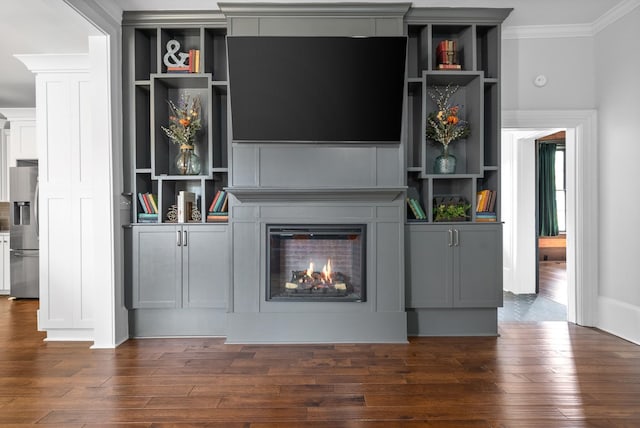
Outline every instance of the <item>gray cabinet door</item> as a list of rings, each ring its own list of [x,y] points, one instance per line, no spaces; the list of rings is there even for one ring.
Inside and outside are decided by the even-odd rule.
[[[406,275],[406,308],[448,308],[457,307],[482,308],[502,306],[502,224],[486,225],[464,225],[460,224],[436,225],[415,224],[407,226],[405,239]]]
[[[405,240],[406,273],[405,277],[406,285],[406,307],[411,308],[433,308],[452,307],[453,303],[453,256],[448,226],[440,226],[416,224],[417,225],[407,225]]]
[[[181,227],[162,225],[147,225],[132,228],[132,299],[131,304],[133,308],[175,308],[181,306],[181,279],[182,275],[181,250],[178,234]]]
[[[227,296],[230,274],[230,265],[228,257],[228,238],[226,225],[199,225],[195,226],[183,226],[183,306],[194,308],[215,308],[226,309]]]
[[[455,226],[456,231],[454,251],[454,289],[453,303],[454,307],[472,307],[477,308],[502,306],[502,276],[502,227],[500,223],[495,225],[483,225]]]

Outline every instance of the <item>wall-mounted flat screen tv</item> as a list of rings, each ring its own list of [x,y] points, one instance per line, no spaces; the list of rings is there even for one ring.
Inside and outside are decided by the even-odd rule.
[[[227,36],[227,42],[233,142],[258,142],[399,143],[401,136],[403,101],[405,82],[406,37],[339,37]]]

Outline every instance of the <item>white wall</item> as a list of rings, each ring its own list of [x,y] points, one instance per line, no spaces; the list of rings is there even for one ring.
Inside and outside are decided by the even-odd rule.
[[[501,201],[501,212],[504,223],[503,234],[503,261],[504,275],[503,282],[505,290],[518,294],[526,294],[535,293],[536,283],[536,255],[535,204],[535,139],[529,136],[530,132],[504,131],[502,137],[501,164],[502,168]]]
[[[571,110],[595,107],[595,84],[593,39],[589,37],[557,38],[502,40],[502,110],[536,110],[540,109]],[[538,87],[533,84],[534,77],[541,74],[546,75],[548,83],[543,87]]]
[[[598,83],[596,96],[600,120],[599,132],[600,178],[600,260],[599,325],[606,330],[640,343],[640,264],[637,259],[640,252],[640,224],[634,220],[636,213],[640,212],[640,194],[636,189],[638,164],[640,156],[640,51],[637,44],[640,39],[640,7],[636,9],[595,35],[595,73]]]

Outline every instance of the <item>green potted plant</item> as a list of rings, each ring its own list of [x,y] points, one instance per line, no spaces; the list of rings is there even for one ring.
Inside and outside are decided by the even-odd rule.
[[[446,222],[465,221],[469,217],[467,213],[471,206],[470,204],[461,203],[455,204],[448,204],[443,203],[434,205],[434,222]]]

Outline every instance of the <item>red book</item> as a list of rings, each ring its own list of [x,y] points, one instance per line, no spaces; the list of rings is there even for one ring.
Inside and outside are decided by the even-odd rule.
[[[142,193],[143,200],[146,207],[146,212],[149,213],[154,213],[153,209],[148,199],[148,196],[145,192],[143,195]]]
[[[213,212],[215,205],[217,201],[220,196],[221,192],[218,190],[208,210],[208,212]]]

